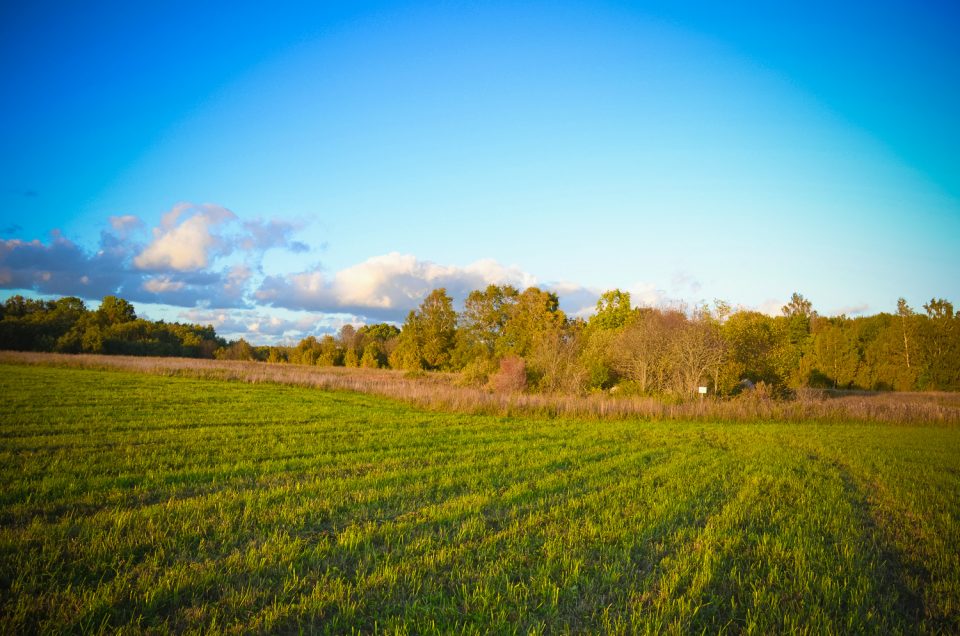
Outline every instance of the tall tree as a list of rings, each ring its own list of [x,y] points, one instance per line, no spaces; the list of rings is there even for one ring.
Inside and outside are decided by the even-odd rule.
[[[911,319],[914,313],[905,300],[902,296],[897,302],[897,312],[899,319],[903,344],[903,348],[906,368],[911,369],[910,348],[910,344],[911,336],[909,327]]]
[[[509,319],[520,293],[512,286],[489,285],[484,291],[474,290],[467,296],[464,307],[459,319],[459,325],[464,346],[475,355],[482,355],[490,358],[494,356],[498,342]]]
[[[800,294],[795,292],[788,303],[782,307],[782,314],[777,323],[777,332],[779,343],[777,350],[778,374],[785,379],[790,386],[797,387],[802,385],[807,381],[807,376],[804,372],[805,364],[803,358],[808,354],[811,343],[811,323],[817,318],[817,314],[812,307],[812,303]]]
[[[581,366],[585,369],[588,387],[592,389],[609,389],[618,379],[614,358],[616,354],[617,336],[623,329],[633,314],[629,292],[614,289],[603,293],[597,301],[596,310],[578,334]]]
[[[789,317],[799,316],[808,319],[812,318],[815,314],[811,302],[802,295],[794,291],[791,297],[790,301],[782,307],[781,311],[784,316]]]
[[[512,353],[525,358],[531,353],[541,337],[553,330],[561,328],[567,319],[559,307],[559,300],[556,294],[541,290],[536,287],[530,287],[520,294],[510,310],[508,319],[503,328],[498,345],[498,354]]]
[[[851,388],[857,376],[859,363],[858,343],[855,335],[855,330],[851,328],[847,319],[842,316],[825,321],[820,325],[813,337],[812,355],[809,362],[811,368],[808,376],[810,384],[828,386],[835,388]]]
[[[420,368],[433,370],[449,368],[452,352],[455,342],[457,317],[452,305],[452,300],[443,287],[432,291],[424,300],[417,311],[411,311],[400,333],[397,348],[391,358],[391,365],[401,368],[414,369]]]
[[[762,382],[774,386],[782,384],[783,380],[777,373],[774,355],[777,344],[775,333],[774,319],[765,314],[752,311],[739,311],[730,315],[723,324],[722,332],[728,346],[728,355],[725,373],[730,389],[742,380],[747,380],[753,383]]]
[[[960,389],[960,325],[960,318],[954,313],[953,304],[943,298],[935,298],[923,306],[927,314],[924,332],[924,343],[926,368],[923,375],[923,383],[925,388],[945,390],[953,390]]]
[[[622,328],[630,318],[632,310],[630,293],[615,289],[603,293],[598,300],[595,313],[590,317],[587,324],[592,329],[602,329],[613,330]]]
[[[133,305],[124,299],[109,295],[102,299],[101,304],[96,313],[102,326],[106,326],[116,324],[128,322],[136,320],[136,314]]]
[[[432,291],[424,300],[420,307],[422,347],[422,355],[427,367],[431,369],[438,369],[447,368],[450,360],[450,354],[455,343],[457,316],[452,304],[452,299],[447,293],[445,288],[439,288]]]

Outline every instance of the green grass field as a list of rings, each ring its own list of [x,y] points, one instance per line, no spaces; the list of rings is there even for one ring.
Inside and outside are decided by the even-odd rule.
[[[477,416],[422,411],[384,398],[295,387],[58,368],[0,365],[0,633],[130,631],[177,632],[615,632],[879,633],[960,631],[960,428],[877,425],[694,424]]]

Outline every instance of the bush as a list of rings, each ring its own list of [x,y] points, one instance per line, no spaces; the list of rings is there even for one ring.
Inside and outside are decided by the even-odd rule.
[[[495,390],[499,392],[523,392],[527,386],[527,375],[526,364],[523,358],[513,355],[504,357],[500,362],[499,369],[491,378],[491,382]]]
[[[498,364],[494,361],[484,358],[477,358],[469,363],[461,370],[456,384],[460,386],[475,387],[482,387],[492,383],[492,376],[495,375],[499,368]]]
[[[609,389],[609,394],[619,397],[635,397],[646,396],[647,394],[640,389],[640,385],[636,382],[631,380],[623,380]]]

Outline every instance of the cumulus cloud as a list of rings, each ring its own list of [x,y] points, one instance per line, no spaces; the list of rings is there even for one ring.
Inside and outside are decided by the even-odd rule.
[[[504,266],[491,259],[480,260],[464,267],[442,265],[418,259],[410,254],[390,253],[382,256],[377,256],[328,276],[317,270],[266,278],[254,295],[257,300],[277,307],[315,311],[351,313],[377,319],[402,321],[406,313],[417,306],[432,289],[444,287],[453,298],[462,299],[472,290],[482,288],[490,284],[509,284],[521,288],[535,284],[535,278],[516,267]]]
[[[216,227],[237,218],[235,214],[225,208],[211,204],[195,205],[183,203],[176,206],[162,217],[161,225],[153,230],[153,240],[133,260],[135,267],[144,270],[161,270],[194,271],[206,268],[217,253],[229,253],[229,244],[212,230]]]
[[[32,290],[44,294],[79,296],[88,299],[96,299],[108,294],[116,294],[135,302],[159,303],[176,306],[249,307],[249,293],[258,280],[264,250],[277,248],[303,252],[308,247],[292,238],[300,226],[281,220],[241,222],[231,210],[211,204],[197,205],[185,203],[175,206],[163,216],[159,225],[147,236],[145,223],[135,215],[109,216],[107,228],[102,231],[97,249],[92,253],[54,231],[50,241],[0,240],[0,288]],[[235,252],[236,258],[219,260]]]
[[[32,290],[44,294],[77,296],[87,299],[98,299],[106,295],[119,295],[131,301],[187,306],[200,304],[229,307],[247,306],[244,296],[246,276],[242,269],[222,272],[188,272],[144,273],[130,266],[133,251],[123,248],[123,242],[107,232],[101,236],[100,249],[93,253],[56,233],[48,244],[40,241],[0,240],[0,288]]]
[[[217,205],[180,203],[162,217],[160,225],[152,230],[152,239],[133,260],[133,264],[140,270],[159,271],[171,270],[186,272],[208,269],[217,258],[227,256],[237,251],[250,254],[255,258],[270,249],[281,248],[294,253],[307,252],[309,246],[293,237],[303,227],[299,224],[279,219],[241,221],[232,211]],[[139,227],[137,216],[111,217],[111,224],[117,232],[126,233]]]
[[[0,287],[8,289],[30,289],[47,294],[93,297],[118,293],[125,285],[127,278],[122,256],[111,250],[103,250],[91,256],[76,244],[55,232],[50,243],[43,243],[39,240],[25,241],[14,239],[0,241]]]

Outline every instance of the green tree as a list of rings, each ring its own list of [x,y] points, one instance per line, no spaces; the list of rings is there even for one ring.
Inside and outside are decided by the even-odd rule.
[[[812,303],[799,293],[794,292],[789,302],[783,306],[781,310],[783,315],[787,317],[793,317],[798,316],[808,320],[817,314],[812,307]]]
[[[923,344],[925,363],[925,368],[920,381],[924,388],[943,390],[960,390],[960,325],[960,318],[954,313],[953,304],[943,298],[935,298],[923,306],[927,315],[923,327]]]
[[[559,300],[556,294],[531,286],[519,295],[516,302],[511,307],[508,318],[503,327],[497,350],[500,355],[511,353],[523,357],[528,356],[541,338],[562,327],[567,319],[559,307]]]
[[[519,292],[511,286],[489,285],[484,291],[477,290],[470,292],[465,302],[464,310],[459,317],[459,330],[461,346],[472,354],[493,358],[500,338],[519,296]]]
[[[133,306],[127,300],[110,295],[103,297],[100,306],[96,312],[100,325],[105,326],[123,323],[132,321],[136,319],[136,314]]]
[[[416,311],[410,310],[406,320],[397,339],[397,344],[389,358],[389,365],[395,369],[418,370],[426,368],[422,353],[422,320]]]
[[[794,293],[789,303],[782,307],[782,316],[775,322],[778,345],[776,350],[777,374],[785,380],[790,387],[802,386],[808,378],[807,365],[802,358],[810,352],[811,342],[811,322],[817,318],[817,314],[812,307],[812,303],[798,293]]]
[[[385,367],[389,366],[388,360],[391,353],[396,348],[400,329],[389,323],[378,323],[371,325],[365,325],[359,328],[357,333],[363,353],[361,357],[361,366],[371,368],[372,361],[377,361],[377,367]]]
[[[401,331],[396,349],[391,357],[391,365],[398,368],[435,370],[449,368],[456,337],[457,316],[452,305],[452,300],[443,287],[432,291],[424,300],[417,311],[411,311]]]
[[[319,366],[342,366],[344,361],[344,352],[342,347],[334,336],[327,334],[319,339],[318,353],[315,364]]]
[[[224,360],[232,360],[251,361],[256,360],[254,349],[247,341],[241,338],[225,347],[218,349],[215,355],[217,359]]]
[[[809,384],[835,388],[852,388],[858,373],[859,361],[858,342],[848,325],[849,321],[842,316],[822,322],[813,336],[812,354],[809,360],[811,367]]]
[[[753,383],[763,382],[772,386],[779,386],[784,382],[777,372],[774,354],[777,344],[775,332],[774,319],[764,314],[753,311],[739,311],[730,315],[723,323],[722,333],[727,345],[728,355],[723,374],[726,379],[727,390],[731,389],[742,380],[747,380]]]
[[[383,351],[382,346],[378,340],[371,340],[364,348],[364,352],[360,362],[361,368],[380,368],[386,365],[386,357]]]
[[[449,366],[451,352],[455,343],[457,316],[452,305],[452,299],[442,287],[431,292],[424,300],[420,307],[420,323],[421,353],[427,369],[443,369]]]
[[[598,300],[595,312],[588,321],[588,327],[592,329],[617,330],[623,327],[631,316],[632,311],[630,293],[615,289],[603,293]]]

